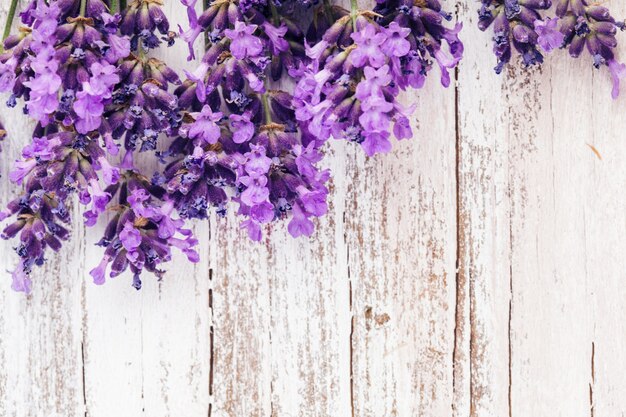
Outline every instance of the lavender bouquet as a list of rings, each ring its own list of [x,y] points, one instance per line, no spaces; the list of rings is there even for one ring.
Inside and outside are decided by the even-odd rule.
[[[449,86],[448,69],[454,67],[461,58],[463,47],[457,35],[462,26],[447,28],[444,23],[452,18],[435,0],[421,6],[411,2],[379,2],[373,10],[361,10],[354,1],[350,11],[326,1],[316,6],[307,1],[242,1],[236,2],[211,2],[198,17],[194,1],[187,1],[190,28],[180,34],[190,47],[190,59],[194,59],[193,44],[203,33],[206,39],[206,51],[197,70],[187,74],[187,79],[177,91],[180,107],[185,110],[184,122],[167,155],[176,159],[163,171],[167,187],[181,216],[204,218],[210,205],[223,215],[229,200],[234,202],[251,239],[261,240],[261,224],[285,218],[289,219],[288,229],[291,236],[312,235],[314,228],[311,218],[326,214],[327,181],[331,173],[316,166],[323,156],[323,145],[331,136],[360,143],[368,155],[391,150],[390,126],[399,140],[413,136],[407,118],[412,110],[404,108],[396,99],[401,90],[422,87],[434,60],[442,68],[442,85]],[[296,85],[292,90],[277,89],[277,85]]]
[[[33,0],[20,15],[22,25],[16,35],[7,30],[0,60],[0,92],[9,92],[8,107],[23,101],[25,113],[37,123],[30,142],[26,145],[9,178],[25,190],[0,213],[0,219],[9,221],[1,237],[17,239],[18,263],[13,273],[13,289],[29,292],[32,267],[43,264],[50,249],[56,252],[71,235],[69,206],[73,197],[82,205],[85,224],[92,227],[104,214],[109,220],[99,244],[103,249],[102,261],[90,272],[97,285],[130,269],[135,289],[141,288],[141,273],[146,270],[161,278],[163,264],[170,260],[172,248],[180,250],[193,262],[197,261],[196,240],[185,224],[191,219],[207,219],[210,209],[223,216],[233,206],[251,240],[262,240],[263,225],[285,219],[292,237],[309,236],[315,231],[312,219],[327,213],[328,180],[332,174],[318,165],[324,156],[324,145],[331,137],[359,144],[369,156],[391,150],[391,129],[398,140],[413,136],[408,118],[412,110],[397,99],[403,90],[421,88],[436,62],[443,86],[450,85],[449,71],[462,58],[461,25],[450,25],[451,15],[443,10],[438,1],[378,1],[373,9],[361,9],[354,0],[349,11],[327,0],[320,3],[307,0],[211,0],[200,8],[195,0],[181,0],[189,19],[188,27],[172,31],[161,8],[162,0],[134,0],[126,4],[111,0]],[[151,51],[171,45],[178,37],[189,45],[189,60],[195,60],[195,45],[204,43],[204,53],[184,74],[184,82],[166,63],[154,57]],[[145,153],[161,163],[158,172],[147,172],[134,162],[138,153]],[[6,26],[10,28],[16,4],[15,0]]]
[[[103,213],[111,212],[113,216],[99,244],[105,248],[102,262],[91,273],[96,283],[103,283],[106,266],[111,263],[110,277],[129,269],[134,273],[134,286],[141,286],[139,276],[144,269],[160,275],[159,265],[170,260],[172,246],[181,249],[192,261],[198,258],[192,248],[197,242],[179,220],[172,218],[172,206],[165,199],[166,191],[150,181],[133,165],[133,151],[153,149],[158,134],[172,132],[179,124],[176,97],[168,92],[168,82],[179,83],[178,76],[163,63],[148,57],[146,52],[162,43],[155,31],[168,41],[167,21],[156,1],[135,1],[122,11],[117,3],[94,0],[63,0],[47,2],[40,0],[31,2],[20,15],[22,26],[17,35],[8,36],[4,42],[4,52],[0,57],[0,91],[11,93],[7,104],[13,108],[21,98],[25,104],[24,110],[36,123],[31,143],[26,146],[10,175],[12,182],[24,185],[24,193],[12,202],[0,214],[1,219],[10,218],[12,222],[3,230],[2,238],[20,237],[16,250],[20,261],[12,274],[14,290],[29,292],[31,267],[44,264],[47,249],[57,251],[70,234],[68,205],[70,197],[76,195],[79,202],[88,208],[84,213],[86,226],[93,226]],[[123,159],[119,160],[120,146],[124,149]]]
[[[617,98],[619,94],[620,80],[626,76],[626,65],[617,61],[614,50],[617,45],[616,32],[626,29],[626,22],[615,20],[608,8],[587,0],[555,0],[554,4],[549,0],[481,0],[481,7],[478,12],[479,17],[478,26],[482,31],[492,27],[494,34],[494,52],[497,58],[496,72],[500,73],[516,51],[521,57],[524,65],[528,66],[541,64],[544,59],[543,53],[548,53],[558,48],[567,48],[570,56],[576,58],[587,51],[595,68],[608,67],[613,81],[612,97]]]

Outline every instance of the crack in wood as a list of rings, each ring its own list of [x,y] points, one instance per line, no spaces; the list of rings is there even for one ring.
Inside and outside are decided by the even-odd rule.
[[[474,373],[474,361],[477,360],[475,352],[476,337],[475,326],[476,325],[475,314],[474,285],[472,272],[471,269],[468,274],[469,309],[469,318],[470,322],[469,337],[469,384],[470,406],[470,416],[473,417],[477,415],[476,412],[475,390],[474,381],[475,376]]]
[[[89,415],[87,403],[86,388],[86,373],[85,350],[84,348],[85,342],[88,338],[87,331],[88,327],[86,299],[86,289],[85,280],[81,280],[81,297],[80,301],[82,313],[81,322],[81,361],[82,383],[82,390],[84,410],[84,416],[86,417]]]
[[[274,400],[274,382],[273,377],[274,379],[273,373],[270,379],[270,388],[269,392],[270,398],[270,417],[276,417],[275,407]],[[268,333],[269,344],[270,356],[270,363],[272,363],[272,342],[271,319],[271,313],[273,310],[272,306],[272,302],[271,289],[269,292],[269,300],[270,322],[270,327]]]
[[[512,211],[509,211],[509,285],[509,294],[508,317],[508,328],[507,330],[508,342],[508,407],[509,417],[512,417],[512,351],[512,317],[513,299],[514,295],[513,290],[513,265],[512,261],[513,247],[513,224]]]
[[[346,248],[346,261],[347,267],[348,289],[350,320],[349,354],[350,390],[350,398],[351,416],[355,417],[355,407],[354,384],[354,341],[355,319],[353,308],[353,295],[352,280],[350,264],[350,248],[347,244],[347,237],[345,232],[346,216],[345,210],[342,215],[344,227],[344,245]]]
[[[208,386],[209,396],[208,417],[212,417],[213,397],[214,366],[214,323],[213,300],[213,269],[209,267],[209,286],[208,297],[209,311],[210,315],[209,317],[210,321],[209,334],[209,382]]]
[[[82,383],[82,391],[84,411],[84,416],[87,417],[88,413],[87,405],[86,390],[86,378],[85,359],[84,342],[81,342],[81,361]]]
[[[594,406],[594,398],[595,376],[595,343],[596,342],[592,341],[591,350],[591,380],[589,384],[589,395],[590,417],[594,417],[595,413]]]
[[[512,336],[512,325],[511,327],[512,319],[512,304],[513,300],[512,273],[512,266],[510,266],[510,277],[509,281],[510,291],[509,307],[508,316],[508,399],[509,417],[512,417]]]
[[[461,214],[461,199],[460,174],[461,138],[459,112],[459,89],[458,85],[459,75],[459,69],[457,65],[454,72],[455,132],[455,173],[456,233],[456,250],[455,273],[455,309],[454,313],[455,321],[453,336],[452,367],[452,391],[453,395],[451,403],[453,414],[457,404],[455,404],[455,397],[457,390],[457,363],[460,346],[458,346],[461,338],[459,334],[462,330],[463,310],[459,307],[462,302],[462,292],[461,262],[462,235]],[[458,19],[458,7],[457,9],[457,21]]]

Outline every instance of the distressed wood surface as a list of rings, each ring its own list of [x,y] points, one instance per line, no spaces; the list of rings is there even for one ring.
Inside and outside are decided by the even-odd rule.
[[[3,283],[0,296],[0,417],[110,416],[319,417],[509,416],[548,417],[622,417],[626,415],[626,210],[626,145],[624,141],[626,98],[611,101],[608,73],[592,71],[587,60],[573,61],[559,52],[540,69],[526,70],[513,66],[502,76],[494,75],[489,35],[475,29],[476,3],[468,0],[457,3],[458,18],[465,23],[466,54],[450,90],[440,89],[435,72],[424,90],[403,96],[405,103],[416,103],[414,140],[396,143],[392,154],[370,158],[346,143],[331,143],[324,164],[333,170],[331,205],[312,239],[290,239],[283,224],[269,228],[261,245],[249,242],[232,217],[195,224],[203,261],[191,266],[179,255],[162,282],[145,279],[143,291],[135,292],[125,274],[97,288],[87,275],[100,256],[96,234],[76,222],[73,238],[44,269],[35,272],[33,294],[27,297],[10,291],[11,242],[1,242]],[[1,110],[0,117],[12,136],[0,155],[0,172],[4,180],[31,128],[18,110]],[[180,69],[185,65],[185,47],[180,44],[163,54]],[[185,12],[174,0],[165,6],[173,25],[185,22]],[[0,180],[1,203],[6,203],[18,190]],[[626,15],[626,4],[609,3],[616,16]],[[9,1],[0,0],[0,17],[5,15]],[[79,220],[82,208],[71,208]]]

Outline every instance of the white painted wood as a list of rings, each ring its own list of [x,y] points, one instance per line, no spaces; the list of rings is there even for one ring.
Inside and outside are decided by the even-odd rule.
[[[0,241],[2,286],[0,285],[0,387],[0,416],[25,416],[44,417],[56,413],[72,416],[84,414],[82,362],[81,302],[83,287],[82,275],[78,272],[84,269],[85,255],[84,230],[77,226],[73,231],[73,237],[48,264],[45,270],[38,270],[33,273],[33,290],[30,296],[19,295],[10,289],[11,281],[10,272],[14,270],[17,257],[13,251],[14,242]],[[2,144],[2,152],[0,156],[0,192],[3,205],[20,194],[20,188],[9,184],[8,174],[15,160],[19,160],[22,146],[29,142],[34,125],[22,114],[21,105],[11,110],[4,106],[7,96],[1,95],[2,107],[0,117],[9,135]],[[4,21],[10,2],[0,1],[0,20]],[[70,211],[74,217],[82,216],[76,204]]]
[[[87,275],[86,293],[84,307],[86,399],[89,416],[156,416],[207,415],[209,406],[210,341],[209,276],[209,228],[207,223],[198,223],[193,227],[200,241],[198,250],[201,255],[201,262],[192,266],[185,256],[173,251],[174,259],[166,268],[168,272],[160,283],[147,274],[143,279],[143,289],[139,292],[131,287],[132,279],[130,272],[123,274],[100,287],[93,285]],[[178,70],[193,64],[186,61],[187,47],[182,41],[164,51],[159,56]],[[176,2],[170,2],[164,7],[172,28],[186,24],[186,10]],[[88,237],[88,258],[94,265],[101,256],[101,248],[94,245],[100,237],[94,234]],[[158,168],[145,157],[140,161],[145,166]],[[103,221],[98,230],[105,227]]]
[[[454,89],[442,90],[436,74],[428,83],[428,87],[405,100],[418,105],[414,118],[415,138],[410,141],[397,142],[392,153],[381,158],[365,158],[360,149],[351,149],[347,155],[350,186],[347,195],[348,203],[345,215],[350,274],[352,284],[354,407],[357,416],[438,416],[450,414],[452,404],[455,297],[456,223]]]
[[[332,143],[325,164],[333,170],[331,207],[312,239],[291,240],[282,224],[267,229],[263,243],[250,243],[232,216],[195,225],[203,261],[191,266],[179,255],[161,284],[147,278],[141,292],[134,291],[126,274],[96,288],[87,274],[102,253],[94,244],[104,224],[86,232],[80,224],[80,208],[76,207],[74,237],[44,270],[35,272],[33,294],[27,297],[10,291],[11,242],[1,242],[2,264],[0,292],[0,416],[179,417],[212,416],[223,417],[518,416],[617,417],[626,415],[626,289],[624,285],[626,149],[622,136],[626,123],[626,97],[613,102],[607,73],[592,72],[587,60],[573,61],[560,52],[539,71],[513,67],[502,77],[493,74],[490,36],[475,29],[476,2],[459,2],[459,19],[465,23],[466,56],[458,72],[457,88],[441,89],[434,75],[424,90],[404,96],[406,102],[417,102],[414,140],[397,143],[392,154],[369,159],[347,143]],[[0,117],[11,134],[0,157],[0,199],[3,204],[18,191],[4,180],[30,130],[19,109],[1,110]],[[184,44],[163,53],[177,68],[186,66]],[[165,6],[173,25],[186,22],[184,10],[173,0]],[[626,4],[609,3],[616,15],[626,15]],[[9,1],[0,0],[0,18],[6,11]]]
[[[616,253],[624,253],[624,197],[616,190],[626,184],[626,173],[623,167],[624,144],[618,132],[623,126],[623,98],[612,103],[608,73],[592,71],[588,60],[573,61],[560,51],[539,71],[513,68],[499,80],[486,68],[484,52],[470,48],[460,70],[459,222],[461,255],[460,282],[465,287],[463,323],[471,328],[463,337],[470,355],[460,354],[466,381],[457,415],[489,416],[493,415],[554,416],[622,415],[626,413],[624,379],[615,375],[625,370],[622,355],[608,355],[619,345],[623,351],[625,332],[615,322],[608,331],[605,316],[624,317],[624,290],[615,286],[616,277],[624,278],[623,261]],[[605,361],[603,384],[598,383],[598,327],[604,328]],[[600,143],[607,150],[601,161],[590,148]],[[626,13],[622,5],[611,3],[615,16]],[[477,30],[470,29],[465,36],[478,38]],[[474,10],[468,9],[469,20],[474,21]],[[620,55],[626,56],[623,44]]]

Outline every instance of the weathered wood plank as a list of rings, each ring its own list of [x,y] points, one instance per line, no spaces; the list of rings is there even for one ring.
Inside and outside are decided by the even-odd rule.
[[[270,292],[268,279],[270,272],[267,267],[267,248],[260,244],[255,245],[248,241],[244,231],[238,229],[235,217],[230,215],[225,223],[221,221],[212,230],[212,254],[211,263],[213,270],[211,286],[212,290],[212,326],[213,345],[212,354],[211,415],[221,417],[240,415],[265,416],[271,413],[271,399]]]
[[[587,152],[582,152],[588,166],[589,184],[585,198],[584,218],[583,222],[586,241],[586,283],[589,299],[585,301],[593,318],[590,338],[587,342],[588,363],[586,367],[588,372],[590,414],[597,417],[620,416],[626,415],[626,379],[623,374],[626,369],[626,357],[623,352],[626,344],[626,288],[623,281],[626,276],[624,256],[626,252],[626,195],[623,190],[626,185],[626,149],[622,133],[626,127],[626,101],[623,96],[618,102],[613,102],[608,95],[595,94],[593,98],[593,131],[592,144],[603,158],[590,157]],[[594,77],[594,88],[605,87],[609,81],[606,76]],[[626,16],[626,4],[615,5],[619,16]],[[621,47],[621,56],[626,58],[626,48]]]
[[[605,208],[596,204],[597,182],[592,186],[600,161],[588,146],[597,140],[599,130],[611,123],[614,129],[621,124],[615,116],[621,105],[610,103],[610,85],[604,73],[602,87],[597,80],[592,83],[588,61],[573,61],[560,52],[541,71],[513,69],[500,81],[486,71],[486,49],[480,52],[470,50],[460,70],[460,156],[459,160],[461,276],[468,283],[470,358],[469,403],[462,408],[472,415],[540,415],[585,416],[591,413],[591,402],[604,395],[616,401],[609,391],[622,386],[613,375],[602,389],[597,386],[595,372],[597,326],[602,319],[594,314],[591,301],[595,291],[607,296],[602,279],[616,273],[619,263],[603,257],[605,249],[599,249],[593,263],[590,259],[593,247],[606,248],[599,236],[624,236],[623,220],[617,229],[611,217],[604,219]],[[612,191],[626,181],[622,168],[611,171],[613,178],[604,185]],[[614,151],[620,140],[615,134],[605,134],[603,143]],[[624,202],[614,195],[608,199],[617,205]],[[624,292],[612,286],[612,297]],[[613,413],[621,413],[623,408],[610,408]],[[488,96],[484,91],[502,91]],[[594,223],[594,232],[590,233],[589,222]],[[469,7],[470,21],[475,12]],[[604,266],[593,268],[598,261]]]
[[[346,213],[346,237],[349,253],[348,261],[352,291],[353,335],[353,386],[355,415],[439,416],[450,414],[452,402],[452,361],[454,345],[456,229],[455,146],[455,88],[445,90],[439,85],[438,74],[434,73],[424,91],[404,96],[405,103],[418,104],[412,121],[416,136],[412,141],[396,142],[392,153],[366,159],[361,149],[352,149],[347,156],[349,183]]]
[[[51,254],[46,268],[35,270],[32,275],[33,290],[31,295],[16,294],[10,289],[12,272],[18,259],[13,249],[15,242],[0,241],[0,251],[3,255],[2,264],[2,283],[0,290],[0,381],[0,416],[33,415],[57,413],[69,416],[83,415],[84,410],[81,342],[81,277],[75,272],[82,268],[84,257],[83,230],[75,228],[71,239],[56,256]],[[22,146],[30,141],[33,125],[18,107],[14,109],[3,108],[0,118],[7,129],[9,136],[2,145],[3,151],[0,155],[1,201],[3,205],[19,194],[21,188],[8,182],[8,174],[15,160],[19,159]],[[5,22],[9,2],[1,2],[0,7],[0,21]],[[82,216],[75,206],[71,211],[74,218]],[[7,98],[4,94],[1,99],[3,107]]]
[[[274,410],[275,415],[301,416],[328,415],[350,415],[352,406],[350,398],[350,331],[351,327],[350,306],[350,291],[343,218],[345,214],[344,200],[340,198],[330,200],[328,215],[319,220],[317,233],[309,239],[292,240],[284,225],[274,232],[268,261],[270,270],[271,312],[272,381]],[[346,191],[345,160],[345,148],[334,142],[328,149],[327,159],[323,162],[334,172],[331,188],[334,196],[344,196]]]
[[[214,321],[213,394],[213,416],[249,415],[254,416],[284,415],[289,416],[350,415],[350,328],[348,280],[345,245],[343,241],[343,202],[340,198],[332,203],[328,215],[317,222],[318,230],[311,239],[292,239],[283,224],[267,227],[265,240],[259,244],[248,241],[244,231],[236,229],[237,220],[232,215],[218,221],[214,236],[212,296]],[[335,156],[330,156],[326,162],[335,172],[332,186],[336,194],[343,195],[345,184],[343,169],[344,154],[338,150]]]
[[[139,292],[131,287],[132,279],[129,272],[109,281],[103,287],[96,287],[86,276],[85,331],[87,392],[87,407],[89,415],[106,417],[114,415],[127,416],[147,415],[152,416],[207,415],[209,406],[210,343],[209,326],[210,315],[209,300],[209,231],[207,222],[194,225],[194,230],[200,241],[201,262],[195,265],[189,264],[184,255],[174,251],[173,261],[165,267],[168,271],[160,283],[147,273],[143,278],[143,289]],[[196,64],[186,62],[187,48],[182,41],[160,53],[160,57],[177,70]],[[178,24],[186,25],[186,10],[177,2],[168,2],[164,9],[174,31]],[[101,249],[93,245],[98,237],[89,238],[88,258],[94,265],[101,255]],[[154,169],[160,168],[147,158],[139,158],[141,165]],[[96,229],[100,233],[105,222]]]
[[[584,143],[592,136],[592,126],[580,112],[591,105],[592,91],[590,82],[571,90],[571,83],[578,79],[590,77],[588,63],[563,59],[545,66],[542,74],[536,74],[530,83],[525,81],[526,73],[515,73],[514,87],[510,88],[510,107],[508,136],[510,220],[510,261],[511,319],[509,327],[510,377],[510,397],[512,412],[531,415],[585,416],[589,414],[588,387],[590,348],[588,341],[591,321],[586,280],[586,239],[584,233],[584,212],[589,164],[595,156]],[[609,88],[601,92],[609,95]]]

